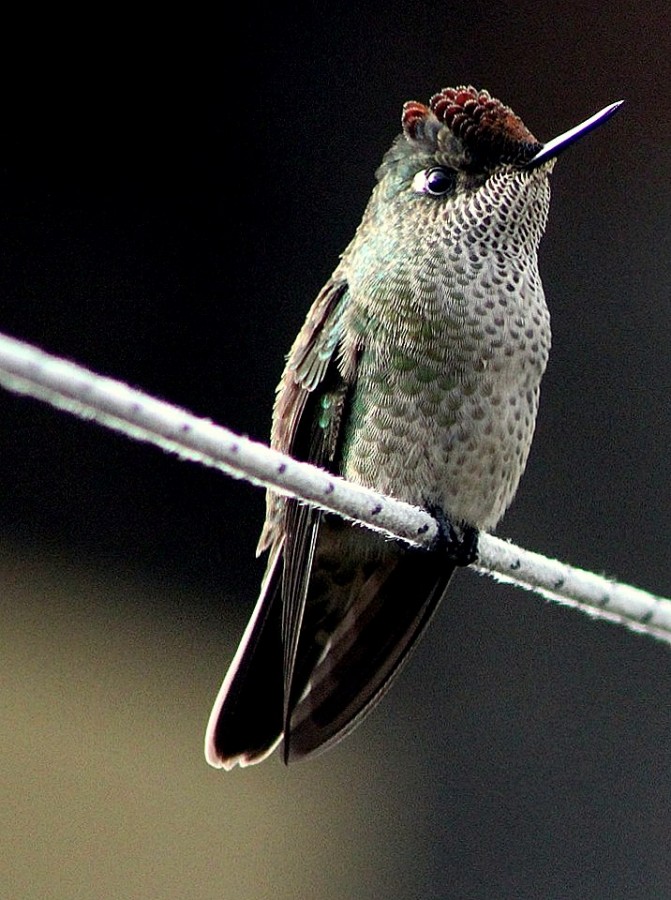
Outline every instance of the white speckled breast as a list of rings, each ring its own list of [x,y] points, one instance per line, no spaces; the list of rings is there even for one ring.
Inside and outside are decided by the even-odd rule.
[[[442,207],[436,203],[434,215],[407,216],[392,224],[393,246],[383,255],[379,246],[371,248],[364,221],[359,247],[356,238],[341,263],[351,288],[341,348],[343,365],[356,353],[358,373],[343,455],[344,476],[414,503],[440,505],[452,520],[491,530],[512,501],[527,461],[535,425],[540,385],[550,346],[550,323],[537,265],[537,247],[545,224],[549,202],[547,170],[529,173],[507,168],[490,177],[485,190],[465,194],[450,206],[449,220],[441,219]]]

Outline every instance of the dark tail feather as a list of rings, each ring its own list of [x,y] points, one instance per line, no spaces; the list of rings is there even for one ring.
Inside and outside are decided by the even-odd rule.
[[[280,590],[282,571],[281,545],[273,550],[256,607],[220,690],[211,713],[205,736],[205,755],[209,764],[218,768],[231,769],[237,764],[245,766],[260,762],[273,752],[281,738],[283,725],[283,654],[281,632],[281,605]]]
[[[350,608],[334,629],[321,657],[312,670],[305,689],[293,707],[287,760],[296,760],[327,749],[352,731],[384,695],[401,669],[436,610],[445,592],[455,567],[443,554],[399,548],[397,553],[379,561],[359,588]]]
[[[317,577],[310,594],[297,651],[296,675],[293,685],[289,735],[285,735],[285,760],[294,761],[328,749],[351,732],[386,693],[437,609],[455,567],[443,554],[415,551],[385,542],[385,551],[376,558],[364,557],[354,569],[352,582]],[[228,769],[259,763],[272,753],[283,737],[285,700],[284,695],[281,586],[283,549],[280,543],[273,551],[257,605],[219,692],[206,730],[205,755],[211,766]],[[370,534],[369,540],[384,540]]]

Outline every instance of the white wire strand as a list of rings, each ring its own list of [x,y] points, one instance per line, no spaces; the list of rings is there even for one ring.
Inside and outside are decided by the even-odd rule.
[[[299,499],[416,546],[430,547],[437,534],[437,522],[425,511],[357,485],[305,463],[300,462],[166,402],[160,401],[120,382],[96,374],[76,364],[48,354],[28,344],[0,334],[0,384],[11,391],[37,398],[58,408],[152,444],[183,459],[196,462]],[[671,601],[523,549],[482,532],[476,571],[533,591],[550,600],[576,607],[594,617],[614,622],[671,643]]]

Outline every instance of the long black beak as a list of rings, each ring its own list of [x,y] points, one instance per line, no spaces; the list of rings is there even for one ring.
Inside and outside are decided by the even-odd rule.
[[[580,124],[574,127],[543,145],[540,151],[525,164],[524,168],[533,169],[555,157],[580,138],[594,129],[613,116],[625,101],[618,101],[604,108]]]

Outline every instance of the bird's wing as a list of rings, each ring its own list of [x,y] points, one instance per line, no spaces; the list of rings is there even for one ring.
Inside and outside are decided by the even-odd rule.
[[[316,300],[290,353],[275,405],[272,444],[296,458],[330,470],[334,469],[348,393],[351,386],[344,377],[334,358],[341,334],[341,322],[347,295],[347,284],[343,281],[330,281]],[[283,732],[288,735],[291,712],[297,690],[302,692],[302,686],[293,687],[296,657],[310,581],[315,550],[322,512],[291,499],[283,501],[282,524],[277,533],[283,542],[282,612],[283,674],[284,695],[283,712]]]
[[[292,675],[320,513],[297,502],[270,496],[268,513],[258,550],[270,549],[269,561],[256,607],[220,690],[211,713],[205,737],[205,756],[212,766],[228,768],[259,762],[270,754],[280,740],[289,711],[287,698],[291,695]],[[327,467],[334,457],[346,389],[335,365],[330,366],[338,342],[341,308],[347,286],[344,281],[330,280],[318,296],[291,351],[275,404],[272,445],[282,451]]]

